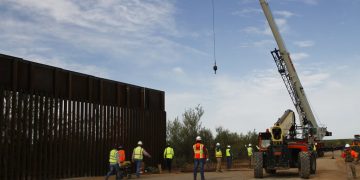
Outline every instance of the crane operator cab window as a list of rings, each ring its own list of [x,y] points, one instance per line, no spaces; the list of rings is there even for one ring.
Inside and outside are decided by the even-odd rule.
[[[271,142],[271,134],[267,128],[266,132],[259,133],[259,146],[262,148],[268,148],[270,146]]]
[[[277,124],[274,126],[273,126],[271,130],[272,140],[274,144],[281,144],[283,141],[283,137],[282,128]]]

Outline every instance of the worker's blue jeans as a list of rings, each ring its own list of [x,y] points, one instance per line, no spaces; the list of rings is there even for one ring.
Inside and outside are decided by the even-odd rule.
[[[200,168],[201,180],[202,180],[206,179],[204,177],[204,159],[194,159],[194,172],[193,170],[194,175],[194,179],[196,180],[197,172],[198,167],[200,166]]]
[[[232,157],[226,157],[227,161],[227,169],[230,169],[232,164]]]
[[[107,174],[105,179],[107,180],[110,176],[115,174],[116,175],[116,179],[119,180],[117,179],[121,179],[121,176],[119,164],[115,163],[117,164],[110,164],[109,166],[109,170]]]
[[[135,159],[134,162],[135,160],[136,170],[136,176],[139,177],[140,177],[140,172],[142,160],[140,159]]]

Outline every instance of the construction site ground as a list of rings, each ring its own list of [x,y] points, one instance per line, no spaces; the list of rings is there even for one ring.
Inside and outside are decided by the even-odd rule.
[[[336,151],[334,154],[334,159],[332,159],[332,152],[326,153],[324,157],[318,158],[317,163],[317,171],[315,175],[311,175],[309,179],[318,180],[327,180],[331,179],[336,180],[347,179],[346,170],[344,160],[340,157],[341,151]],[[253,170],[246,166],[244,167],[237,168],[229,171],[225,170],[221,173],[215,172],[205,172],[205,180],[228,180],[234,179],[241,180],[254,179],[253,174]],[[164,172],[161,174],[147,174],[141,175],[140,179],[166,180],[188,180],[193,179],[193,175],[191,171],[186,173],[182,172],[176,172],[170,173]],[[264,179],[274,180],[277,179],[285,180],[290,179],[301,179],[298,175],[298,169],[291,169],[289,170],[279,170],[275,175],[271,175],[264,173]],[[100,177],[94,177],[74,178],[70,180],[86,180],[84,179],[93,180],[100,180],[104,179],[104,175]],[[360,165],[356,165],[357,174],[359,175],[360,171]],[[116,179],[113,175],[110,179]],[[198,179],[200,179],[200,174],[198,174]],[[133,178],[137,179],[136,178],[133,174]]]

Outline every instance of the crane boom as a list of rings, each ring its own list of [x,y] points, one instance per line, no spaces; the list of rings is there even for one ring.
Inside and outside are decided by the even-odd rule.
[[[281,36],[272,14],[268,4],[266,0],[259,0],[263,11],[277,44],[278,48],[271,52],[274,59],[278,68],[280,74],[285,84],[289,94],[298,113],[301,125],[303,129],[306,137],[309,133],[313,134],[315,139],[322,140],[324,136],[332,134],[326,131],[326,127],[319,127],[319,126],[315,118],[308,101],[303,87],[290,57],[290,55],[285,46],[285,44]]]

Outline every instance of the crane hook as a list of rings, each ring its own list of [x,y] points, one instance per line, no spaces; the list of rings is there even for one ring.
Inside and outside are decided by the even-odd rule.
[[[218,70],[216,63],[215,63],[213,67],[214,72],[216,75],[217,68]]]

